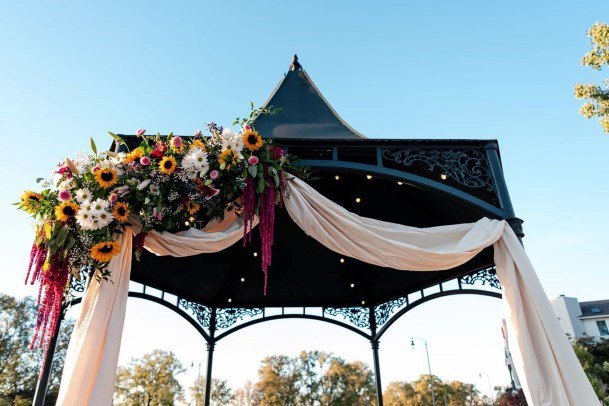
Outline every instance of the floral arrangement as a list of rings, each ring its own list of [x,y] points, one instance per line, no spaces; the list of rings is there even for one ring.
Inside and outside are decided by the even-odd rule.
[[[255,215],[259,218],[262,269],[265,276],[265,295],[268,267],[271,262],[275,206],[281,204],[285,185],[285,172],[296,170],[285,150],[264,138],[244,120],[240,133],[212,124],[206,125],[210,133],[204,137],[199,129],[192,137],[168,136],[147,136],[144,129],[137,130],[137,143],[129,142],[110,132],[117,150],[99,153],[91,138],[92,153],[79,155],[58,165],[50,180],[41,179],[43,190],[39,192],[27,191],[22,194],[18,207],[31,215],[37,222],[36,236],[31,252],[26,283],[40,282],[39,313],[33,343],[41,346],[47,343],[58,322],[64,295],[71,277],[78,278],[84,270],[99,280],[109,280],[108,262],[120,252],[119,238],[134,217],[138,219],[142,229],[133,242],[137,258],[143,246],[146,233],[151,230],[175,232],[192,227],[203,228],[209,221],[222,219],[226,210],[236,210],[244,224],[244,245],[250,238]]]

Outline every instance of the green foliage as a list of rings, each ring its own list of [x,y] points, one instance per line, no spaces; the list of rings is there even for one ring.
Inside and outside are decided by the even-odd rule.
[[[116,381],[114,404],[128,406],[146,405],[151,406],[170,406],[183,398],[183,388],[175,377],[185,371],[182,364],[172,352],[156,350],[151,353],[146,354],[140,359],[133,359],[129,366],[119,368]]]
[[[35,389],[42,362],[42,350],[30,350],[31,335],[36,322],[36,307],[32,298],[16,299],[8,295],[0,294],[0,405],[8,404],[13,405],[28,405],[32,403]],[[62,324],[62,328],[58,340],[50,377],[46,400],[47,404],[54,404],[58,394],[60,380],[70,335],[73,328],[73,321],[65,320]]]
[[[574,350],[580,362],[598,397],[605,405],[609,405],[609,340],[603,340],[596,342],[588,338],[580,339],[573,343]]]
[[[574,92],[576,98],[588,100],[582,106],[579,113],[586,118],[598,117],[599,121],[605,132],[609,133],[609,79],[606,79],[603,87],[595,84],[576,84]],[[581,61],[582,65],[591,67],[596,70],[600,70],[609,64],[609,25],[597,22],[586,33],[590,41],[592,49],[585,54]]]
[[[388,386],[384,393],[384,404],[388,406],[433,406],[431,390],[431,379],[429,375],[421,375],[418,380],[411,382],[391,382]],[[443,404],[451,406],[474,405],[488,405],[488,399],[479,396],[479,392],[473,384],[469,384],[458,381],[444,382],[439,377],[433,376],[434,392],[437,405]]]
[[[239,125],[243,126],[247,124],[252,124],[255,119],[260,116],[265,115],[272,115],[276,114],[281,111],[281,108],[276,108],[272,106],[255,108],[254,103],[250,101],[250,112],[248,116],[244,118],[236,117],[232,124],[235,125]]]

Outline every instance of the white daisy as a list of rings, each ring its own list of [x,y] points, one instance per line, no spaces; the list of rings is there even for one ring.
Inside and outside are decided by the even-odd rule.
[[[222,145],[222,149],[230,149],[237,153],[240,159],[243,159],[241,152],[244,146],[242,137],[238,134],[234,133],[230,128],[224,128],[221,135]]]
[[[97,229],[96,225],[93,221],[93,219],[90,213],[86,211],[82,210],[79,210],[75,217],[78,225],[83,229],[86,230],[93,230]]]
[[[76,200],[80,203],[84,203],[85,201],[89,201],[91,198],[91,193],[88,189],[84,188],[83,188],[76,191]]]
[[[189,179],[193,179],[197,177],[197,176],[201,177],[205,175],[209,169],[209,165],[206,153],[202,150],[198,148],[195,148],[185,155],[182,161],[181,165]]]
[[[91,203],[92,209],[91,207],[91,212],[94,216],[100,213],[105,212],[109,205],[109,202],[106,200],[98,198],[99,199],[97,199]]]

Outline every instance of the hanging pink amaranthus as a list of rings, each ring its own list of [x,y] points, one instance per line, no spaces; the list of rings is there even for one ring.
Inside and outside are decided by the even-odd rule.
[[[255,192],[254,179],[247,177],[246,185],[243,190],[242,199],[243,208],[244,228],[243,245],[245,246],[248,241],[251,241],[251,232],[253,224],[255,214],[256,202],[256,196]]]
[[[272,259],[272,249],[274,232],[276,188],[267,186],[260,197],[259,218],[259,228],[261,239],[261,250],[262,268],[264,275],[264,294],[266,296],[268,280],[268,266],[270,266]]]

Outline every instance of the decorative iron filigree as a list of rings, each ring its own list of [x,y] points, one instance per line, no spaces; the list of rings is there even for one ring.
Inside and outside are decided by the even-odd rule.
[[[370,318],[369,309],[364,307],[346,307],[340,308],[328,307],[323,308],[324,314],[328,314],[334,316],[340,316],[349,320],[353,324],[358,327],[363,328],[370,328]]]
[[[206,327],[210,327],[211,312],[211,308],[202,305],[194,302],[191,302],[181,298],[179,298],[178,303],[178,307],[181,307],[182,309],[189,310],[196,319],[201,326]]]
[[[453,149],[441,150],[419,149],[382,149],[382,157],[408,167],[412,166],[416,162],[420,162],[427,165],[430,172],[437,168],[441,170],[443,174],[464,186],[472,188],[484,188],[491,192],[497,192],[489,169],[486,163],[486,156],[482,151],[474,149],[467,149],[457,150]]]
[[[490,267],[476,272],[468,275],[465,275],[460,278],[461,284],[473,285],[480,281],[482,285],[488,285],[493,288],[497,289],[501,289],[500,283],[497,277],[495,267]]]
[[[224,329],[229,327],[246,317],[255,317],[263,313],[263,308],[219,308],[216,312],[216,328]]]
[[[408,304],[408,300],[407,296],[405,296],[400,298],[389,301],[376,306],[375,307],[375,318],[377,326],[380,326],[384,324],[394,312],[396,310],[401,307],[405,304]]]

